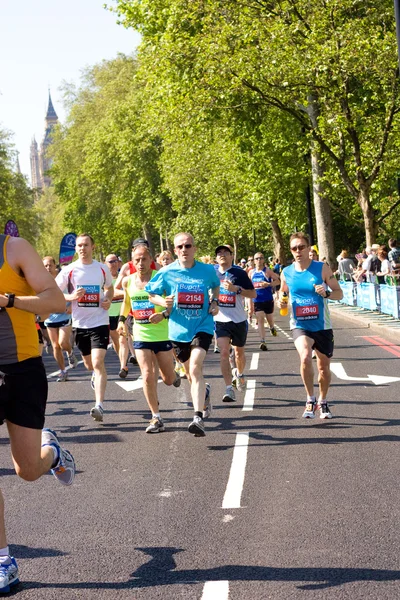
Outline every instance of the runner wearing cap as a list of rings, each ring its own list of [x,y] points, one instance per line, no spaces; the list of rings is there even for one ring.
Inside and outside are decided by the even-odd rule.
[[[232,402],[236,400],[232,382],[232,374],[238,391],[245,391],[244,371],[246,362],[245,351],[245,346],[247,338],[248,325],[244,306],[245,298],[255,299],[256,295],[254,287],[246,272],[240,267],[233,265],[233,248],[226,243],[217,247],[215,251],[218,267],[216,272],[220,281],[219,312],[214,318],[217,338],[220,351],[220,360],[221,370],[226,386],[223,402]],[[234,349],[236,364],[236,368],[231,372],[229,357],[231,343]]]

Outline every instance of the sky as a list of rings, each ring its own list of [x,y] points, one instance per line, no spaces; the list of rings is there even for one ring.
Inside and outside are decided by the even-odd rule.
[[[19,160],[22,173],[30,178],[30,144],[34,135],[39,145],[44,135],[44,120],[48,103],[48,92],[50,88],[53,105],[60,121],[66,119],[60,88],[63,81],[79,84],[82,70],[87,67],[116,56],[118,52],[132,54],[140,41],[139,33],[117,24],[117,15],[104,9],[105,0],[0,0],[0,128],[12,132],[12,140],[19,154]],[[109,6],[114,4],[113,0],[108,0]]]

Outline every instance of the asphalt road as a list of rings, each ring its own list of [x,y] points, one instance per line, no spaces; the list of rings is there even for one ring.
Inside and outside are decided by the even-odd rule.
[[[192,416],[187,381],[178,390],[159,384],[160,405],[167,429],[163,434],[145,435],[149,415],[141,388],[130,392],[119,385],[117,359],[111,350],[107,353],[108,380],[105,424],[98,425],[88,416],[94,396],[82,365],[70,373],[70,382],[57,384],[51,376],[46,425],[57,430],[64,445],[73,452],[79,470],[73,487],[61,487],[50,474],[31,484],[18,479],[13,470],[4,426],[0,440],[2,487],[5,497],[8,535],[13,555],[19,560],[21,582],[11,595],[25,600],[70,599],[107,599],[264,600],[313,599],[392,600],[400,598],[398,481],[400,477],[399,438],[400,347],[370,334],[369,329],[335,318],[335,365],[341,379],[334,374],[329,398],[334,418],[330,421],[301,419],[305,399],[297,359],[286,320],[278,316],[279,338],[268,338],[269,352],[259,352],[256,331],[250,330],[248,349],[248,393],[232,405],[221,404],[224,387],[219,371],[219,356],[209,352],[204,370],[212,388],[213,412],[207,423],[206,438],[195,438],[186,431]],[[52,357],[44,357],[49,375],[56,370]],[[399,379],[376,384],[368,375]],[[135,367],[126,383],[133,382],[139,373]]]

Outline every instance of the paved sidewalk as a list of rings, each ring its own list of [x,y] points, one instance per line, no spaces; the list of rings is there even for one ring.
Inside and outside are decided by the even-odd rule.
[[[391,316],[376,311],[372,311],[357,307],[345,305],[334,301],[329,301],[329,309],[332,315],[338,318],[347,320],[358,324],[362,327],[369,328],[374,334],[379,334],[400,345],[400,320],[396,319]]]

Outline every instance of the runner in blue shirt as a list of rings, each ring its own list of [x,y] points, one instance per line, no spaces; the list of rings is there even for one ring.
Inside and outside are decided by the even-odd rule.
[[[309,257],[310,245],[308,236],[301,232],[297,232],[290,237],[290,248],[294,258],[294,262],[283,270],[281,277],[281,285],[279,306],[281,307],[282,294],[287,292],[290,296],[291,316],[290,325],[295,345],[300,357],[300,371],[307,395],[306,407],[303,414],[303,418],[314,418],[316,410],[320,409],[320,419],[333,418],[326,399],[331,379],[330,360],[333,354],[333,334],[327,302],[328,296],[337,301],[343,297],[343,293],[329,266],[325,263],[313,260]],[[314,393],[314,371],[312,361],[312,352],[314,348],[316,353],[319,376],[319,398],[317,403]]]
[[[214,328],[213,318],[218,312],[219,279],[213,265],[197,262],[194,257],[197,249],[192,235],[188,233],[181,233],[174,237],[175,252],[178,258],[175,262],[161,269],[145,287],[150,296],[150,301],[166,308],[165,316],[169,318],[169,336],[175,348],[177,358],[183,365],[191,386],[191,392],[195,413],[194,418],[188,429],[196,436],[205,436],[203,413],[209,413],[210,403],[210,386],[204,382],[203,363],[212,340]]]

